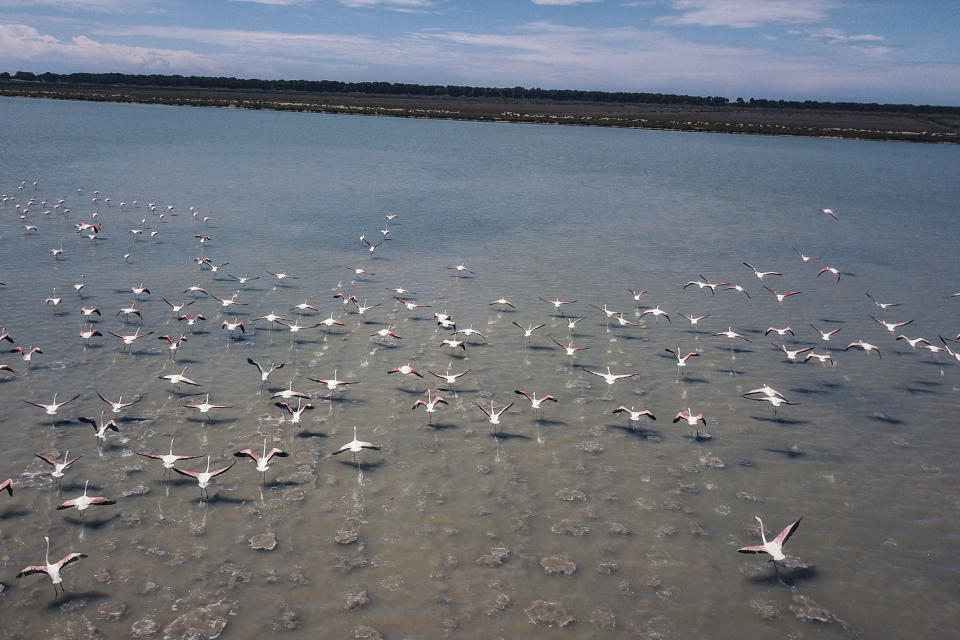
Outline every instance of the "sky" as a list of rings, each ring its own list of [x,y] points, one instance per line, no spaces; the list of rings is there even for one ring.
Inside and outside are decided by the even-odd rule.
[[[399,82],[403,83],[667,93],[773,99],[960,105],[960,0],[143,0],[0,0],[0,71],[123,73],[222,76],[242,78]]]

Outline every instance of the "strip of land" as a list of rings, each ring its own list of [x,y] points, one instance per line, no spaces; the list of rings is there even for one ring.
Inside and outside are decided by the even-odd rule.
[[[0,96],[273,110],[399,117],[692,131],[960,144],[960,114],[918,111],[898,112],[761,107],[732,104],[714,106],[632,103],[519,100],[479,98],[317,93],[296,91],[259,91],[95,85],[69,85],[9,81],[0,83]]]

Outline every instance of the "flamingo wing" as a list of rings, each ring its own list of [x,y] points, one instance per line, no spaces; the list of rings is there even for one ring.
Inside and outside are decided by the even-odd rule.
[[[789,539],[797,529],[802,519],[802,517],[784,528],[775,539],[774,542],[782,546],[786,544]]]

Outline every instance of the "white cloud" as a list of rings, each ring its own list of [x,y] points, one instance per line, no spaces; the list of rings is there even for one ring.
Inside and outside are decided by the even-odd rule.
[[[96,41],[84,35],[79,35],[66,42],[52,36],[41,34],[30,26],[19,24],[0,24],[0,59],[50,65],[69,61],[77,70],[96,71],[115,70],[119,68],[154,73],[179,73],[186,69],[194,69],[196,73],[211,73],[216,67],[209,58],[187,50],[167,49],[113,44]]]
[[[655,18],[654,23],[678,26],[692,25],[701,26],[725,26],[735,28],[753,28],[768,24],[786,24],[819,22],[825,18],[829,9],[835,6],[831,0],[672,0],[671,7],[681,14]]]
[[[405,9],[430,7],[433,4],[431,0],[337,0],[340,4],[350,7],[368,7],[385,6],[386,8]]]

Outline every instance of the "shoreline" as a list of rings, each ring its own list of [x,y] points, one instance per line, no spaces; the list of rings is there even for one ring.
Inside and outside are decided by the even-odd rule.
[[[507,100],[497,99],[291,92],[261,92],[213,89],[175,89],[96,85],[65,85],[13,82],[0,82],[0,96],[13,97],[227,108],[471,121],[662,130],[868,140],[960,144],[960,116],[919,112],[910,114],[867,111],[831,111],[815,109],[775,108],[731,105],[711,107],[702,106]]]

